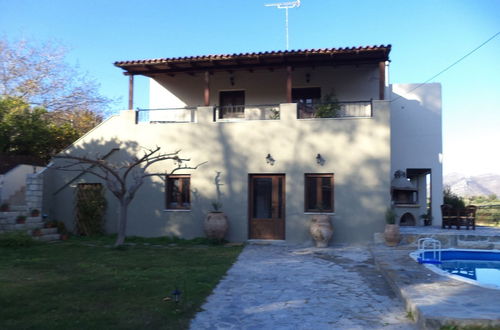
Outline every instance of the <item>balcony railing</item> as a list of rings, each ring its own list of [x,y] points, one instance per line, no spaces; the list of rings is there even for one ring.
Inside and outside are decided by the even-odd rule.
[[[137,109],[136,116],[136,123],[182,123],[195,122],[196,107],[186,107],[184,108],[173,108],[151,109]]]
[[[240,105],[220,106],[216,106],[214,110],[214,121],[218,121],[245,120],[280,120],[280,108],[279,104],[266,104],[264,105]]]
[[[327,103],[307,104],[297,103],[297,116],[299,119],[316,118],[349,118],[372,117],[372,101],[355,101],[353,102],[335,102]]]
[[[297,119],[303,119],[328,118],[363,118],[372,117],[372,101],[356,101],[354,102],[336,102],[316,104],[297,104]],[[280,104],[265,104],[263,105],[243,105],[217,106],[213,108],[213,121],[220,122],[254,120],[280,120]],[[186,107],[182,108],[141,109],[136,110],[136,123],[189,123],[196,122],[197,112],[197,107]]]

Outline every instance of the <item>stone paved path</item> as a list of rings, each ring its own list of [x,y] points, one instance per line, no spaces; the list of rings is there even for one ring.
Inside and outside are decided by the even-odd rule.
[[[344,329],[416,329],[415,324],[407,318],[404,307],[375,268],[367,247],[336,247],[324,249],[261,245],[248,245],[225,277],[220,283],[191,323],[191,330],[206,329]]]

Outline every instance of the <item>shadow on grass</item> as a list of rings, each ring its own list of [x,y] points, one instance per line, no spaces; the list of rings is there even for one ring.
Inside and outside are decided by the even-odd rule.
[[[200,237],[192,239],[184,239],[176,237],[171,237],[167,236],[161,237],[149,237],[130,236],[125,239],[124,247],[142,244],[143,245],[151,245],[174,246],[194,246],[198,245],[219,246],[226,244],[226,240],[211,239],[203,237]],[[87,236],[77,236],[75,235],[71,237],[71,241],[76,242],[89,242],[98,243],[106,245],[111,245],[115,243],[116,239],[116,234],[111,234],[109,235]]]
[[[186,241],[172,238],[131,238],[125,249],[104,248],[113,246],[114,236],[86,237],[74,237],[64,242],[40,244],[23,248],[0,247],[0,318],[3,329],[148,329],[187,329],[191,319],[200,308],[206,298],[235,261],[242,248],[211,245],[209,241],[199,239]],[[177,303],[174,294],[175,289],[181,292]]]

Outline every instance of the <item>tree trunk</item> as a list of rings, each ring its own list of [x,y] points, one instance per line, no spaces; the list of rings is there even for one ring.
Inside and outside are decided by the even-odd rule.
[[[118,234],[117,239],[115,243],[115,246],[119,246],[123,244],[125,240],[126,234],[127,217],[128,209],[128,204],[124,200],[120,200],[120,208],[118,226]]]

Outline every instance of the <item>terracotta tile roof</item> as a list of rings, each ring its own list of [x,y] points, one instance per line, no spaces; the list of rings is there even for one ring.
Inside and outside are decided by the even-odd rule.
[[[211,55],[193,56],[151,59],[141,60],[118,61],[113,64],[133,74],[142,74],[160,71],[168,72],[185,71],[208,70],[216,68],[222,69],[226,69],[230,66],[234,67],[245,66],[288,65],[312,63],[328,60],[331,62],[340,61],[358,62],[363,61],[382,61],[387,60],[391,49],[391,45],[370,46],[331,48],[257,52]]]

